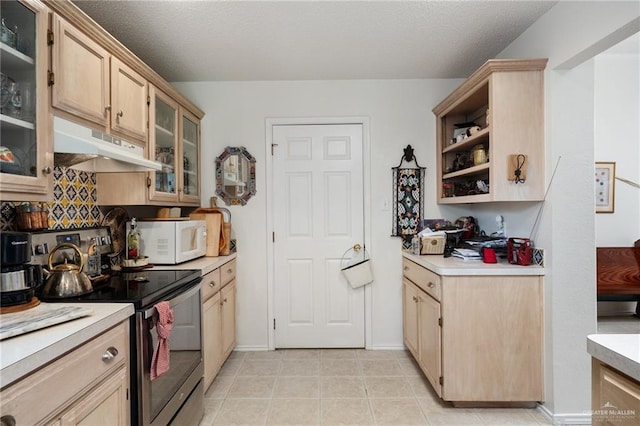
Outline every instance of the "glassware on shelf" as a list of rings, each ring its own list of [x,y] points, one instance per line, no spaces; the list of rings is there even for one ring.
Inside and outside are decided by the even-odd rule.
[[[9,28],[5,21],[4,17],[2,17],[0,25],[0,41],[5,44],[15,49],[16,43],[16,35],[14,31]]]

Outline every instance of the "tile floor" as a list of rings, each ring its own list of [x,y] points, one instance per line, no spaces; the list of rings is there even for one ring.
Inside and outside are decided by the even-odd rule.
[[[597,320],[597,332],[604,334],[640,334],[640,318],[632,314],[627,315],[605,316],[599,316]]]
[[[233,352],[205,395],[205,415],[200,425],[445,425],[546,425],[551,424],[537,409],[467,409],[453,408],[439,400],[407,351],[369,351],[358,349],[332,349],[310,350],[299,349],[255,352]]]

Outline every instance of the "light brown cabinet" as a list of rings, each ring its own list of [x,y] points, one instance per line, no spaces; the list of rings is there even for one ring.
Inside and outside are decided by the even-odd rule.
[[[201,290],[203,303],[203,338],[204,384],[205,390],[210,386],[223,363],[236,345],[236,283],[235,279],[236,261],[232,260],[204,276]]]
[[[150,127],[148,148],[152,160],[162,163],[162,170],[154,172],[116,173],[97,173],[97,200],[100,205],[167,205],[200,206],[200,120],[155,86],[150,85],[150,112],[152,125]],[[112,191],[111,188],[126,186],[129,191]]]
[[[51,139],[49,135],[51,120],[48,113],[48,101],[46,80],[47,72],[47,43],[46,32],[48,25],[48,10],[40,1],[23,0],[19,1],[2,1],[0,14],[9,31],[5,31],[0,45],[1,58],[0,69],[2,73],[0,115],[0,137],[2,148],[2,161],[0,161],[0,199],[10,201],[44,201],[48,199],[52,182],[53,160]]]
[[[59,111],[87,121],[107,132],[127,139],[145,147],[148,137],[148,84],[145,78],[111,54],[104,48],[81,31],[55,13],[52,19],[52,67],[49,83],[52,87],[51,106]]]
[[[640,382],[626,375],[594,358],[592,362],[592,425],[597,426],[619,425],[634,426],[640,424]]]
[[[446,401],[459,402],[534,402],[543,400],[543,361],[542,357],[543,337],[542,278],[538,276],[441,276],[411,261],[403,259],[404,277],[403,283],[404,299],[403,321],[405,344],[440,397]]]
[[[129,377],[129,325],[126,321],[82,345],[27,377],[0,391],[0,410],[4,424],[54,424],[65,425],[88,424],[120,425],[124,426],[130,424]]]
[[[436,117],[436,147],[438,202],[442,204],[472,203],[506,201],[541,201],[544,196],[545,163],[544,146],[544,92],[543,77],[547,59],[530,60],[489,60],[432,110]],[[467,137],[458,135],[473,124],[477,125]],[[520,170],[518,179],[514,170]],[[475,148],[479,153],[474,156]]]

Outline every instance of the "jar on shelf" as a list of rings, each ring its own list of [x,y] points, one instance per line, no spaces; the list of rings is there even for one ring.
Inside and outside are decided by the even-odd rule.
[[[474,147],[472,151],[473,161],[474,166],[475,165],[479,165],[487,162],[487,157],[484,145],[483,144],[479,144],[475,146]]]
[[[443,185],[443,197],[453,197],[455,194],[455,186],[453,182],[443,182],[442,187]]]

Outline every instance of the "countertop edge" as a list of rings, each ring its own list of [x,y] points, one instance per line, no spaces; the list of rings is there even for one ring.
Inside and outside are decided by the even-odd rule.
[[[154,265],[154,269],[163,270],[176,270],[197,269],[201,270],[202,276],[216,269],[234,259],[238,256],[235,252],[226,256],[206,257],[202,257],[176,265]]]
[[[545,269],[537,265],[523,266],[510,264],[502,261],[496,264],[487,264],[477,260],[464,260],[451,257],[445,258],[441,255],[416,255],[403,251],[401,253],[403,257],[420,265],[439,275],[446,276],[545,276]]]
[[[587,351],[591,356],[640,382],[640,334],[594,334],[587,336]]]
[[[80,318],[15,337],[0,342],[3,351],[7,350],[14,352],[16,348],[11,348],[12,345],[29,346],[25,343],[41,337],[46,333],[56,332],[65,336],[59,339],[43,344],[35,350],[14,362],[4,365],[5,358],[0,373],[0,390],[51,362],[61,356],[94,338],[125,320],[135,313],[132,304],[119,303],[105,304],[77,304],[69,303],[69,305],[88,307],[107,311],[96,318],[89,316]]]

